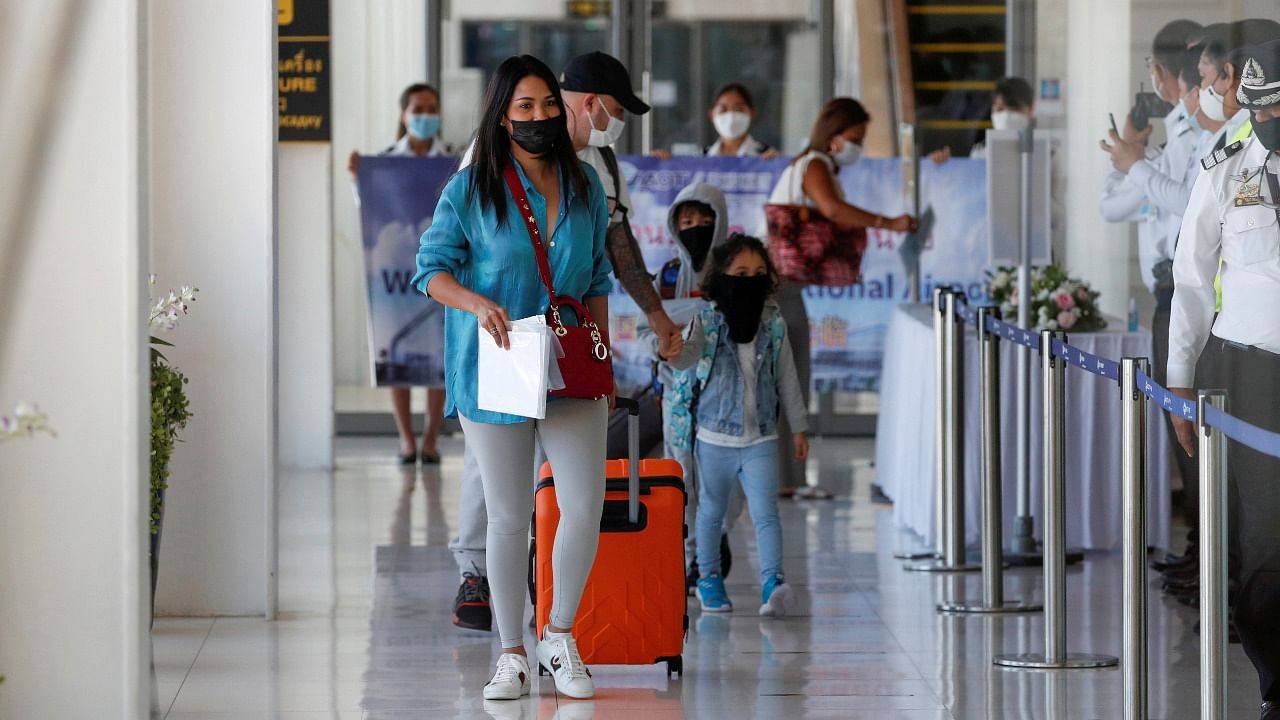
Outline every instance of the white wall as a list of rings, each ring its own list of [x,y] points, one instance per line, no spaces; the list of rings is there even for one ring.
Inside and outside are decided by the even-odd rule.
[[[363,0],[331,0],[332,57],[342,59],[333,64],[333,165],[331,171],[333,198],[334,377],[337,384],[390,410],[387,393],[372,389],[368,350],[367,305],[359,218],[346,161],[351,150],[372,155],[393,144],[399,112],[398,95],[408,84],[424,81],[426,62],[425,4],[419,0],[382,0],[374,5]],[[441,89],[446,118],[451,97],[448,86]]]
[[[326,143],[284,143],[279,145],[279,327],[280,367],[284,370],[279,377],[279,462],[282,468],[322,469],[333,466],[334,411],[333,263],[331,210],[332,206],[331,147]]]
[[[272,612],[274,525],[270,504],[274,499],[276,414],[275,205],[275,3],[212,3],[196,0],[154,2],[148,38],[153,75],[151,98],[153,263],[161,285],[193,284],[201,288],[198,299],[168,354],[190,377],[189,393],[194,416],[175,454],[162,549],[157,612],[186,615],[260,615]]]
[[[145,716],[150,696],[146,615],[147,412],[145,336],[146,234],[138,184],[142,155],[139,132],[143,90],[138,49],[141,15],[138,0],[100,0],[82,5],[66,36],[59,36],[59,17],[75,3],[56,0],[39,3],[0,2],[0,45],[7,54],[0,77],[0,239],[25,243],[25,260],[0,255],[0,413],[7,413],[18,399],[38,401],[59,435],[0,443],[0,675],[0,717],[72,720],[132,720]],[[19,211],[29,219],[23,228],[14,224]],[[65,67],[56,60],[60,49],[67,50]],[[40,106],[46,92],[53,92],[49,107]],[[51,145],[31,133],[49,132]]]

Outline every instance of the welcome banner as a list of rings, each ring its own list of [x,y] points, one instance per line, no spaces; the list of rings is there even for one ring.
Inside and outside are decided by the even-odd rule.
[[[863,261],[863,283],[842,287],[810,287],[803,292],[809,314],[814,388],[820,391],[877,391],[884,339],[893,304],[910,301],[908,280],[899,251],[904,235],[889,230],[868,230],[868,249]],[[718,186],[726,195],[730,229],[764,238],[766,227],[763,207],[788,159],[678,157],[665,162],[651,157],[622,157],[620,164],[631,191],[631,221],[649,269],[653,271],[675,255],[674,240],[667,226],[667,211],[680,189],[698,180]],[[986,249],[985,161],[955,158],[939,166],[925,162],[921,169],[921,205],[933,220],[920,262],[922,294],[930,296],[934,285],[962,286],[974,302],[983,299]],[[650,382],[653,357],[638,336],[645,319],[619,285],[611,300],[611,328],[615,351],[615,372],[622,392],[633,393]],[[841,171],[840,180],[848,202],[873,212],[894,216],[908,211],[898,159],[867,159]]]
[[[440,192],[458,164],[455,159],[362,156],[357,175],[367,287],[370,349],[373,374],[377,386],[417,386],[440,387],[444,385],[444,308],[409,285],[416,269],[416,256],[422,233],[429,227]]]

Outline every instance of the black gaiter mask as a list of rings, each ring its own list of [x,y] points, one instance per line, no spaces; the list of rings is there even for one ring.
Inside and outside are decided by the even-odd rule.
[[[730,338],[735,342],[741,344],[751,342],[755,337],[760,325],[764,305],[771,288],[771,280],[768,275],[750,276],[719,275],[714,282],[714,288],[716,305],[728,323]]]
[[[554,149],[565,133],[564,115],[542,120],[528,121],[511,120],[511,139],[525,150],[535,156],[541,157]]]
[[[1274,118],[1265,122],[1258,122],[1256,119],[1256,113],[1251,113],[1252,127],[1255,135],[1262,146],[1268,150],[1274,152],[1280,151],[1280,118]]]
[[[703,225],[680,230],[678,234],[679,240],[690,254],[695,272],[700,272],[705,262],[713,241],[715,230],[714,225]]]

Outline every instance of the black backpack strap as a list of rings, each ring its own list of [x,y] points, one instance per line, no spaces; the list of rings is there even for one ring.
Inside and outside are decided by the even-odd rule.
[[[608,171],[613,181],[613,186],[615,194],[613,198],[617,208],[626,217],[629,212],[629,208],[621,204],[620,199],[621,194],[620,190],[624,183],[616,156],[612,148],[606,146],[599,149]]]

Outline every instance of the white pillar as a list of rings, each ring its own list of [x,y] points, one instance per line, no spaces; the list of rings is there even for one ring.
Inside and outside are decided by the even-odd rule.
[[[152,3],[148,38],[151,75],[151,194],[154,267],[161,285],[191,284],[201,288],[197,301],[166,354],[191,378],[188,388],[193,416],[174,455],[166,512],[157,603],[157,613],[188,615],[270,615],[274,614],[276,379],[276,64],[274,3],[214,3],[189,1]]]
[[[59,435],[0,442],[0,676],[0,717],[133,720],[145,716],[149,707],[146,537],[148,424],[145,337],[147,241],[145,199],[140,191],[144,93],[139,52],[144,20],[140,0],[79,2],[0,2],[0,46],[6,59],[0,68],[0,280],[0,413],[8,413],[17,400],[37,401]]]
[[[1066,203],[1068,210],[1066,267],[1070,273],[1090,283],[1099,292],[1102,311],[1120,319],[1126,317],[1129,293],[1130,226],[1105,222],[1098,211],[1098,199],[1105,178],[1111,169],[1108,155],[1099,149],[1098,140],[1105,138],[1107,114],[1114,113],[1119,119],[1132,104],[1130,76],[1126,66],[1130,44],[1130,0],[1073,0],[1067,4],[1066,76],[1063,93],[1066,116],[1066,138],[1063,154],[1068,181]]]
[[[279,340],[281,372],[279,378],[279,464],[284,469],[325,469],[333,466],[334,388],[333,284],[331,146],[327,143],[284,143],[279,145]]]

